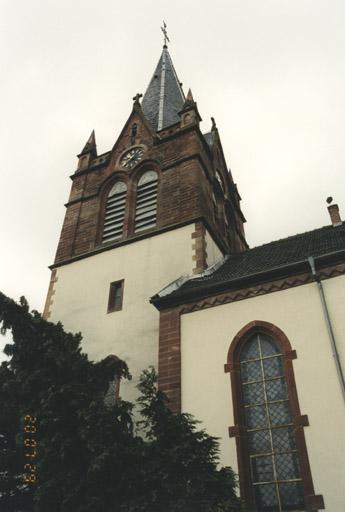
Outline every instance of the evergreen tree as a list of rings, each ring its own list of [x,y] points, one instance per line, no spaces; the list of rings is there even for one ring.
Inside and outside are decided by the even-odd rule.
[[[24,298],[17,304],[0,293],[0,320],[3,334],[10,328],[14,342],[5,346],[5,353],[11,357],[10,362],[2,366],[0,398],[4,400],[3,406],[12,412],[11,416],[0,415],[0,433],[5,436],[10,475],[0,474],[2,487],[24,473],[24,463],[31,462],[37,469],[37,483],[27,484],[10,496],[9,492],[0,495],[0,510],[3,501],[8,512],[19,512],[17,494],[32,494],[31,505],[26,504],[25,512],[33,511],[38,512],[76,512],[89,509],[86,497],[90,491],[88,485],[94,486],[96,469],[114,448],[113,439],[120,443],[126,439],[133,444],[131,405],[121,401],[111,410],[106,407],[102,399],[111,381],[115,378],[129,378],[129,372],[124,362],[110,358],[96,363],[90,362],[80,347],[81,335],[66,333],[61,325],[45,321],[35,310],[31,314]],[[38,425],[37,440],[37,460],[26,459],[23,455],[24,439],[30,436],[24,434],[24,419],[26,415],[37,418]],[[97,504],[94,498],[95,506],[92,510],[97,510]]]
[[[236,483],[235,476],[231,468],[217,468],[219,451],[217,439],[209,435],[203,430],[197,429],[198,423],[190,414],[173,414],[169,408],[166,395],[157,389],[157,377],[154,368],[143,371],[138,387],[141,393],[138,401],[142,418],[140,422],[143,432],[147,435],[145,440],[142,473],[140,480],[140,487],[137,491],[137,497],[142,493],[143,499],[148,500],[147,507],[137,510],[180,512],[234,512],[240,510],[239,501],[235,493]]]
[[[126,364],[115,358],[107,358],[97,363],[91,362],[80,349],[81,335],[66,333],[60,323],[56,324],[46,321],[35,311],[30,312],[27,303],[23,297],[18,304],[0,293],[0,324],[3,333],[11,329],[14,344],[7,344],[4,351],[11,359],[0,366],[0,510],[6,512],[231,512],[240,510],[235,493],[235,479],[231,469],[217,469],[218,444],[216,440],[197,428],[197,422],[187,414],[171,414],[165,395],[156,389],[156,376],[153,368],[144,372],[138,385],[141,395],[138,402],[142,418],[135,431],[133,424],[132,404],[119,400],[112,405],[106,404],[104,397],[111,380],[131,378]],[[28,462],[37,468],[31,474],[37,473],[37,482],[24,482],[23,477],[28,471],[23,465]],[[26,417],[37,418],[37,433],[24,432]],[[32,459],[25,444],[28,437],[38,442],[37,453]]]

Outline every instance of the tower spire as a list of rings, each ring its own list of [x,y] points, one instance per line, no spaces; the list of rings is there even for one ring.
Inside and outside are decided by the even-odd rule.
[[[80,155],[91,153],[96,155],[97,154],[96,143],[95,135],[95,131],[93,130],[83,149]]]
[[[141,106],[145,116],[155,130],[158,131],[180,121],[178,113],[182,110],[185,101],[185,97],[182,88],[182,84],[180,83],[173,65],[173,63],[166,45],[164,45],[163,50],[151,80],[142,100]]]

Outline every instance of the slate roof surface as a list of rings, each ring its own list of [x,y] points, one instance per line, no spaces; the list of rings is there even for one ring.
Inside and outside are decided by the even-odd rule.
[[[203,134],[205,140],[209,147],[212,148],[213,144],[213,140],[212,133],[210,132],[206,132],[208,133]]]
[[[185,98],[184,94],[172,62],[168,49],[164,47],[160,58],[152,78],[142,100],[141,104],[144,115],[156,131],[163,129],[174,124],[180,120],[178,113],[182,110],[184,104]]]
[[[170,294],[170,296],[176,296],[181,295],[188,291],[200,291],[214,285],[221,284],[225,285],[234,281],[272,271],[286,266],[305,261],[310,256],[316,258],[337,251],[345,251],[345,227],[345,221],[340,226],[334,227],[331,225],[300,234],[261,245],[240,253],[230,255],[222,265],[210,275],[189,280],[177,290]],[[343,258],[345,262],[345,252]]]

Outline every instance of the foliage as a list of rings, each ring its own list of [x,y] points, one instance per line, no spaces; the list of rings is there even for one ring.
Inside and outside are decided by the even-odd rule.
[[[233,512],[239,510],[238,500],[235,495],[235,477],[230,468],[217,469],[218,447],[216,439],[197,429],[197,422],[187,414],[171,414],[166,397],[156,389],[156,374],[152,368],[144,372],[139,383],[140,396],[138,403],[141,412],[140,435],[135,432],[133,420],[133,404],[120,400],[109,407],[103,398],[113,378],[130,379],[130,374],[125,363],[114,358],[107,358],[97,363],[91,362],[81,350],[81,334],[66,333],[60,323],[56,324],[47,321],[36,311],[30,312],[26,300],[22,297],[19,304],[0,293],[0,322],[2,333],[12,330],[13,344],[6,345],[5,352],[11,360],[2,364],[0,370],[0,509],[9,512],[180,512]],[[23,428],[25,415],[38,417],[38,458],[31,461],[37,465],[37,483],[25,484],[23,480],[25,457]]]

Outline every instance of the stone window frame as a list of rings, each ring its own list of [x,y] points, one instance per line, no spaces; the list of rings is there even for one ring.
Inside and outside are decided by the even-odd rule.
[[[248,450],[244,421],[239,358],[242,347],[253,335],[262,333],[271,336],[281,351],[285,378],[287,386],[289,399],[295,430],[296,445],[299,458],[301,477],[303,482],[306,511],[313,512],[324,509],[323,495],[315,495],[304,432],[304,427],[309,426],[308,415],[301,415],[293,367],[293,359],[297,359],[297,352],[293,350],[289,340],[281,329],[269,322],[256,320],[245,325],[236,335],[230,345],[227,357],[227,362],[224,366],[224,371],[230,374],[230,378],[234,419],[234,426],[229,427],[229,437],[235,437],[241,498],[249,509],[255,510],[254,496],[250,470]]]
[[[124,283],[124,279],[122,279],[110,283],[109,289],[108,302],[107,309],[107,313],[111,313],[117,311],[123,310]],[[115,298],[114,297],[114,293],[118,288],[120,291],[120,299],[119,304],[113,304]]]

